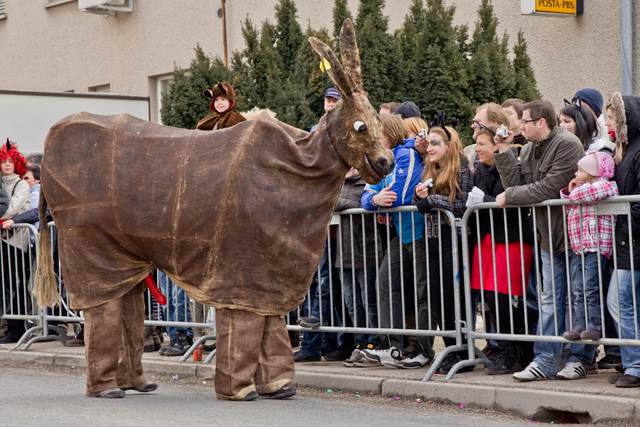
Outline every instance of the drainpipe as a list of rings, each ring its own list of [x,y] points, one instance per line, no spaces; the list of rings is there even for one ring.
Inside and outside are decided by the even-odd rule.
[[[621,0],[621,8],[620,12],[621,18],[621,89],[622,95],[633,95],[633,0]]]
[[[223,31],[223,38],[224,58],[224,62],[226,67],[228,67],[227,43],[226,19],[225,5],[226,1],[226,0],[221,0],[222,17]],[[633,0],[629,0],[627,1],[631,1]],[[626,0],[621,0],[624,1]]]

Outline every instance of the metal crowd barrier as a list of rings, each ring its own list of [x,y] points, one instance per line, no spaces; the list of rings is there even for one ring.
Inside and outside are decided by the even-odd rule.
[[[416,239],[415,215],[411,216],[411,242],[400,246],[391,238],[392,228],[387,220],[385,225],[366,230],[365,217],[373,218],[373,223],[393,212],[416,212],[416,207],[408,206],[371,212],[361,209],[351,209],[335,214],[333,223],[335,237],[327,236],[328,276],[322,265],[318,266],[316,286],[310,288],[305,303],[287,316],[287,329],[292,333],[309,332],[391,335],[452,339],[454,343],[438,355],[423,380],[429,380],[449,352],[466,350],[469,358],[457,363],[446,376],[449,380],[463,367],[479,364],[492,365],[475,346],[476,339],[568,343],[561,335],[566,325],[573,326],[573,314],[567,309],[567,319],[554,317],[554,335],[538,335],[532,328],[541,325],[524,310],[524,334],[515,333],[513,303],[509,310],[509,330],[503,330],[497,320],[497,329],[489,329],[486,315],[482,310],[483,329],[476,332],[476,301],[483,307],[486,301],[482,292],[478,295],[470,289],[471,271],[470,234],[479,233],[478,224],[471,228],[471,219],[483,210],[498,208],[495,203],[482,203],[468,208],[461,221],[455,219],[450,211],[433,210],[450,225],[451,236],[444,242],[441,227],[436,241],[428,238]],[[72,311],[62,281],[58,283],[62,304],[54,309],[38,309],[30,292],[29,277],[24,265],[31,265],[36,258],[30,253],[24,253],[23,268],[15,285],[9,275],[9,287],[3,286],[3,318],[28,320],[41,323],[28,330],[16,348],[29,338],[24,350],[37,340],[51,339],[66,340],[63,331],[58,337],[48,334],[51,321],[70,323],[83,322],[82,314]],[[198,345],[215,337],[214,309],[197,303],[187,297],[164,314],[149,295],[146,325],[214,329],[213,334],[200,337],[180,360],[186,360]],[[355,292],[351,292],[349,305],[342,295],[343,289],[341,278],[351,275],[351,283],[355,282],[355,272],[348,267],[355,259],[345,259],[346,247],[353,254],[356,246],[355,223],[363,235],[364,265],[366,282],[375,273],[375,286],[364,290],[364,299],[359,302]],[[539,243],[534,239],[532,268],[534,281],[529,284],[529,276],[520,278],[531,292],[515,299],[511,283],[513,279],[508,271],[509,298],[539,312],[542,283],[540,272]],[[623,196],[603,200],[596,205],[597,213],[603,215],[630,215],[630,203],[640,201],[638,196]],[[583,344],[640,346],[640,339],[636,321],[635,339],[619,339],[608,335],[595,342],[576,341]],[[444,281],[440,254],[447,241],[451,244],[453,276],[452,284]],[[309,314],[309,304],[318,306],[319,327],[311,329],[296,325],[296,320]],[[535,220],[537,213],[533,208],[530,220],[524,212],[520,214],[520,230],[532,223],[534,236],[537,232]],[[549,210],[553,207],[570,205],[567,200],[551,200],[531,207]],[[571,247],[567,234],[566,211],[564,207],[564,252],[568,266]],[[355,316],[350,324],[349,307],[357,307],[358,301],[365,310],[364,321]],[[426,292],[420,293],[416,275],[423,266],[426,272]],[[455,328],[445,329],[444,309],[453,310]],[[444,292],[446,287],[453,287],[454,307],[445,307]],[[426,298],[427,324],[420,323],[420,297]],[[599,291],[601,306],[600,317],[604,322],[606,295],[601,283]],[[366,260],[366,243],[373,241],[374,265]],[[171,310],[191,313],[191,318],[171,320]],[[36,237],[35,251],[37,257],[37,231],[31,225],[15,224],[14,229],[29,228]],[[386,310],[389,314],[388,324],[381,328],[378,315]],[[429,276],[434,261],[439,264],[439,277],[435,280]],[[388,251],[395,246],[398,252],[395,271]],[[6,294],[23,302],[15,308],[8,306]],[[571,298],[570,273],[568,268],[564,273],[567,283],[566,294]],[[389,289],[391,296],[384,301],[380,300],[381,290]],[[350,229],[350,237],[345,240],[342,232],[347,223]],[[386,278],[377,274],[386,262]],[[0,250],[3,262],[8,255],[4,245]],[[422,251],[426,254],[421,260],[411,255]],[[464,285],[461,290],[458,271],[463,273]],[[638,319],[637,307],[634,299],[634,318]],[[491,227],[496,213],[490,210]],[[210,362],[214,355],[214,350],[204,362]],[[428,257],[434,246],[439,252]],[[399,318],[393,315],[394,308],[400,313]],[[11,264],[21,267],[12,257]],[[457,260],[462,255],[462,269]],[[606,266],[598,265],[600,274]],[[43,335],[32,336],[39,329]],[[614,262],[614,278],[618,267]]]
[[[542,313],[542,280],[539,242],[535,238],[533,242],[532,275],[519,278],[526,285],[522,297],[515,297],[511,269],[507,268],[509,307],[509,330],[502,330],[499,319],[489,330],[486,316],[482,310],[483,330],[477,332],[474,328],[464,327],[463,332],[467,337],[469,359],[454,366],[447,378],[451,378],[461,367],[481,364],[492,366],[492,362],[482,356],[475,347],[475,340],[480,339],[500,341],[570,343],[612,346],[640,346],[638,323],[638,309],[635,292],[633,296],[633,313],[635,321],[635,339],[618,339],[615,330],[604,330],[607,312],[607,289],[610,283],[614,288],[608,295],[620,305],[620,294],[616,294],[618,273],[615,224],[613,228],[613,252],[609,262],[602,262],[598,257],[598,294],[600,305],[597,314],[600,320],[603,337],[596,341],[586,340],[568,341],[562,337],[563,332],[572,330],[575,324],[573,298],[581,305],[588,319],[589,311],[586,293],[579,297],[572,292],[571,273],[572,259],[580,258],[582,267],[582,283],[584,288],[585,280],[584,253],[579,255],[572,250],[568,233],[567,206],[573,205],[567,200],[556,199],[528,206],[520,206],[519,222],[520,240],[516,243],[519,249],[505,249],[507,259],[505,264],[510,265],[509,257],[516,257],[516,261],[524,262],[523,252],[522,227],[531,226],[535,237],[538,233],[536,218],[539,209],[546,209],[550,241],[552,224],[550,213],[552,207],[562,207],[564,252],[554,254],[552,248],[549,254],[553,264],[553,258],[563,254],[565,269],[560,276],[552,275],[553,315],[553,334],[541,335],[542,315],[535,322],[529,313]],[[495,208],[506,219],[506,211],[499,208],[496,203],[481,203],[468,208],[462,219],[462,229],[469,232],[462,234],[462,241],[467,325],[473,325],[476,318],[476,300],[484,306],[484,292],[476,293],[471,289],[471,270],[473,249],[470,245],[470,237],[474,235],[480,243],[479,212],[489,210],[492,237],[494,233],[494,222]],[[631,203],[640,202],[640,196],[619,196],[606,199],[595,204],[596,213],[615,221],[616,217],[627,216],[631,223]],[[515,332],[514,317],[517,303],[523,303],[524,331],[520,333]],[[496,239],[491,237],[493,267],[494,279],[497,274],[495,258]],[[565,289],[555,287],[555,279],[565,281]],[[633,250],[630,250],[630,262],[632,277],[634,273]],[[565,300],[557,298],[556,292],[567,295]],[[631,228],[629,228],[628,242],[633,242]],[[614,319],[620,325],[620,309]],[[485,284],[481,278],[480,291],[484,290]],[[525,210],[531,211],[530,219],[526,218]],[[579,235],[582,243],[584,237],[581,228]],[[565,315],[561,317],[558,313],[564,311]],[[599,227],[596,220],[596,234]],[[497,307],[497,293],[494,292]],[[474,218],[476,226],[471,226]],[[600,242],[596,238],[599,251]],[[537,332],[532,329],[537,326]]]

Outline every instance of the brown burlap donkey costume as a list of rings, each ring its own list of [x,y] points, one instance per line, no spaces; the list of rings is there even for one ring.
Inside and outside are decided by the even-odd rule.
[[[149,123],[127,115],[102,116],[80,113],[67,117],[52,127],[46,141],[42,172],[40,215],[44,215],[48,203],[58,228],[62,271],[73,307],[85,310],[85,337],[88,372],[87,390],[94,395],[109,389],[137,387],[145,381],[141,368],[143,308],[141,280],[158,267],[194,299],[217,308],[216,394],[220,399],[249,400],[259,396],[286,397],[296,393],[289,385],[295,372],[284,316],[302,302],[322,256],[328,226],[347,170],[353,165],[368,183],[377,183],[394,168],[393,154],[382,145],[380,122],[362,87],[359,58],[353,25],[348,19],[343,25],[340,41],[344,70],[332,51],[321,40],[309,39],[316,51],[332,65],[328,72],[343,97],[336,107],[322,118],[315,133],[307,133],[270,118],[267,114],[216,132],[178,129]],[[40,302],[49,305],[55,300],[52,268],[41,264],[42,280],[37,286]],[[46,227],[40,236],[42,262],[50,257]]]

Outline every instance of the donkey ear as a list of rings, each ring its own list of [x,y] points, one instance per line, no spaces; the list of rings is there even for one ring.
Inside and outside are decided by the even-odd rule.
[[[343,63],[352,88],[354,92],[363,92],[361,69],[361,62],[357,45],[355,31],[351,21],[348,17],[344,22],[342,26],[340,37],[341,54]]]
[[[323,61],[326,59],[330,66],[326,70],[338,90],[340,91],[341,95],[346,96],[350,95],[352,91],[348,78],[342,66],[333,52],[325,43],[313,37],[309,37],[309,41],[314,49],[320,56]]]

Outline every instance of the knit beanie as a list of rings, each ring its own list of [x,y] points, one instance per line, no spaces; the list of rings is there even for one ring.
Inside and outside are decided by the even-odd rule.
[[[603,98],[600,92],[594,89],[587,88],[577,91],[572,100],[573,103],[578,97],[583,102],[587,104],[593,111],[598,118],[602,113]]]
[[[420,110],[415,103],[409,101],[405,101],[398,106],[394,112],[395,115],[400,115],[404,119],[412,117],[421,118],[421,114]]]
[[[598,178],[611,178],[614,176],[615,168],[615,164],[613,158],[607,152],[595,152],[585,156],[578,162],[578,166],[591,176]]]

